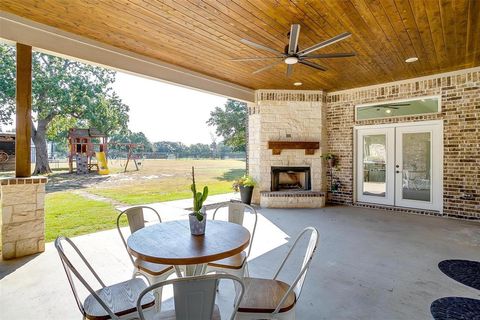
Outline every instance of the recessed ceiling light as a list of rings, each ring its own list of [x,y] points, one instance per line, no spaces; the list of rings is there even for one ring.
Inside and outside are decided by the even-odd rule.
[[[300,82],[296,82],[292,84],[295,86],[300,86],[304,83]]]
[[[418,57],[410,57],[405,60],[406,63],[410,63],[418,61]]]
[[[298,62],[298,58],[293,56],[289,57],[288,57],[283,61],[287,64],[296,64]]]

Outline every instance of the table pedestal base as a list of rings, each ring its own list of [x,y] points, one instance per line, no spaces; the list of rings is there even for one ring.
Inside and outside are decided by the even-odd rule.
[[[207,264],[194,264],[192,265],[185,265],[184,268],[185,272],[184,276],[186,277],[191,276],[195,276],[204,275],[206,270]],[[178,277],[182,277],[182,274],[179,266],[174,266]]]

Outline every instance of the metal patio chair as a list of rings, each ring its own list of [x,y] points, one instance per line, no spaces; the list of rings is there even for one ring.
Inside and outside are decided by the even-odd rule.
[[[132,233],[145,227],[144,209],[151,210],[157,217],[160,224],[162,221],[160,215],[156,210],[148,206],[134,206],[123,211],[118,215],[116,223],[119,234],[131,261],[134,267],[133,276],[140,275],[145,277],[150,285],[166,280],[170,275],[176,272],[173,266],[151,263],[138,258],[135,258],[129,253],[126,240],[121,230],[120,224],[120,220],[123,215],[127,216],[128,223],[131,233]],[[155,294],[159,306],[162,298],[162,291],[158,290]]]
[[[124,319],[134,319],[138,317],[137,308],[137,299],[142,291],[147,288],[147,284],[140,278],[135,278],[108,286],[106,286],[71,239],[61,236],[55,240],[55,247],[59,255],[75,299],[78,307],[83,316],[83,319],[99,320],[100,319],[111,319],[115,320]],[[98,290],[94,290],[86,280],[82,276],[72,263],[65,253],[62,242],[67,242],[81,259],[85,265],[98,282],[102,288]],[[89,294],[82,303],[75,286],[74,277],[88,290]],[[140,302],[141,308],[152,308],[156,302],[153,294],[145,295]]]
[[[249,257],[256,229],[258,217],[257,215],[257,211],[251,206],[235,200],[231,200],[230,202],[222,204],[214,210],[212,219],[215,220],[218,210],[222,208],[228,207],[228,221],[236,224],[243,225],[245,213],[247,211],[254,215],[254,223],[248,248],[240,253],[231,257],[209,263],[207,264],[206,273],[213,272],[227,273],[242,278],[246,273],[248,276],[248,271],[247,258]]]
[[[237,309],[242,300],[245,289],[242,280],[237,277],[227,274],[213,274],[201,276],[178,278],[164,281],[153,285],[145,289],[139,294],[137,305],[139,316],[141,320],[149,319],[166,320],[221,320],[219,307],[214,303],[217,293],[216,289],[220,280],[232,280],[237,288],[234,300],[234,305],[232,313],[229,319],[231,320],[235,319]],[[151,292],[168,285],[173,285],[174,301],[174,309],[170,310],[147,315],[142,308],[143,298]]]
[[[256,319],[295,319],[295,306],[300,296],[305,278],[318,243],[318,231],[312,227],[306,227],[299,235],[272,279],[252,278],[246,277],[243,279],[245,287],[245,292],[244,297],[238,309],[236,318],[237,320]],[[310,232],[310,236],[300,271],[290,285],[277,279],[279,275],[299,241],[301,239],[307,236]]]

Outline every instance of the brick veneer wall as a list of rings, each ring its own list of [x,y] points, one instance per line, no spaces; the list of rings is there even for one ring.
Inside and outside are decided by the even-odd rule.
[[[338,166],[334,171],[334,178],[339,179],[341,185],[338,193],[329,194],[329,201],[334,203],[353,204],[353,126],[428,120],[443,120],[444,128],[444,157],[443,174],[444,200],[443,215],[472,219],[480,219],[480,68],[475,68],[453,73],[382,85],[328,93],[326,108],[327,116],[328,145],[329,151],[339,156]],[[355,121],[354,113],[355,105],[366,103],[388,101],[400,99],[435,95],[441,95],[442,113],[426,115]],[[465,194],[473,194],[473,199],[465,198]]]

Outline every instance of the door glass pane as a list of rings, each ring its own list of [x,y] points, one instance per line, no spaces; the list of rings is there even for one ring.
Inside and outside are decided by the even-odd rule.
[[[378,135],[364,135],[363,140],[363,194],[366,195],[384,197],[386,196],[386,141],[386,134],[380,134]]]
[[[431,179],[431,136],[430,132],[419,132],[417,133],[404,133],[402,137],[402,157],[403,161],[402,166],[403,171],[402,178],[402,195],[403,199],[426,201],[430,201]]]

